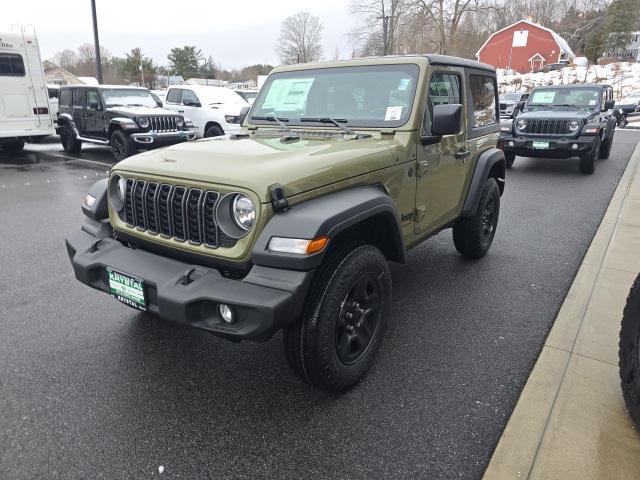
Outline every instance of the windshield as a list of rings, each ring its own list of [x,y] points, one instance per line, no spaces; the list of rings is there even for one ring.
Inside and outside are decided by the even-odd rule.
[[[398,127],[406,124],[411,111],[419,73],[419,66],[412,64],[356,66],[305,70],[272,74],[258,95],[251,112],[252,116],[259,117],[276,116],[287,120],[289,125],[303,124],[304,120],[314,118],[321,119],[328,118],[339,119],[350,127]]]
[[[546,88],[533,91],[526,108],[563,107],[569,108],[594,109],[599,105],[600,90],[595,88]]]
[[[519,100],[521,95],[520,93],[507,93],[502,95],[501,99],[505,100],[509,100],[514,101]]]
[[[119,106],[141,106],[154,108],[158,106],[156,101],[148,90],[140,89],[102,89],[106,107]]]

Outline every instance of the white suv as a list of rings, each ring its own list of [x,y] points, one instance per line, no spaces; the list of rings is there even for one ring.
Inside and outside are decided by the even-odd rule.
[[[233,91],[224,87],[220,87],[197,85],[181,85],[170,87],[167,92],[164,108],[175,111],[183,115],[194,123],[194,128],[197,133],[197,138],[210,137],[234,134],[241,130],[240,117],[244,106],[248,109],[249,104]]]

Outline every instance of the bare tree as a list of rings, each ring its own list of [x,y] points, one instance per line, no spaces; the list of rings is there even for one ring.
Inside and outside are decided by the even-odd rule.
[[[351,33],[352,38],[359,47],[360,55],[387,55],[399,53],[408,53],[401,50],[402,24],[411,13],[413,0],[351,0],[350,13],[357,16],[359,20],[358,25]]]
[[[322,55],[321,36],[323,25],[319,18],[308,12],[299,12],[294,15],[287,18],[282,22],[280,35],[276,47],[276,51],[282,63],[286,64],[303,63],[316,61],[320,60]]]

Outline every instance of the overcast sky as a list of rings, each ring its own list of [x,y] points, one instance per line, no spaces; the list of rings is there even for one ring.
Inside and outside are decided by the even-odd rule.
[[[186,1],[96,0],[101,44],[116,56],[122,56],[133,47],[141,47],[145,55],[150,56],[158,63],[165,65],[168,52],[174,46],[197,45],[207,57],[210,53],[216,62],[228,69],[258,63],[279,64],[274,50],[282,20],[298,11],[306,10],[320,17],[324,25],[322,38],[324,58],[332,58],[338,45],[342,59],[349,57],[353,48],[347,33],[354,27],[354,20],[347,14],[350,0],[192,0]],[[90,0],[28,0],[16,1],[2,0],[0,32],[16,23],[35,26],[42,54],[45,59],[66,48],[75,49],[83,43],[93,43]]]

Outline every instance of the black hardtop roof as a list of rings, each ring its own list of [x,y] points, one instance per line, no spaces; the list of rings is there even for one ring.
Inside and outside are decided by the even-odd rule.
[[[581,88],[612,88],[611,85],[605,84],[571,84],[569,85],[552,85],[538,86],[534,87],[535,90],[546,89],[567,89],[572,88],[570,89]]]
[[[136,86],[118,85],[109,85],[101,84],[99,85],[65,85],[60,88],[82,88],[105,89],[126,89],[128,90],[132,89],[141,90],[149,90],[145,87]]]
[[[431,65],[449,65],[453,66],[483,70],[493,73],[495,73],[495,68],[487,64],[472,60],[451,56],[436,54],[425,54]]]

